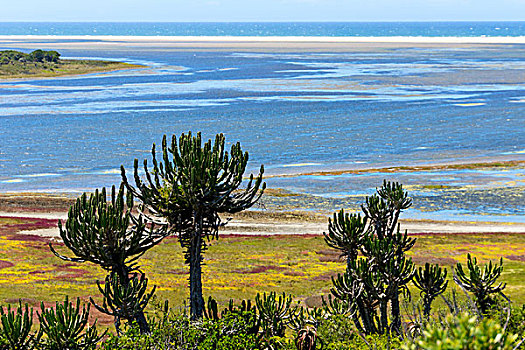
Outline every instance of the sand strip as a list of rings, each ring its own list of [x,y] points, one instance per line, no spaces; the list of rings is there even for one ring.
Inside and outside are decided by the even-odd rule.
[[[121,51],[142,49],[155,50],[208,51],[287,52],[354,52],[407,48],[464,48],[486,46],[518,44],[525,44],[525,37],[360,37],[278,37],[226,36],[84,36],[53,36],[49,35],[37,36],[26,35],[20,36],[14,35],[10,36],[2,35],[0,39],[0,46],[4,48],[47,49],[108,50]]]
[[[320,235],[327,230],[327,220],[320,216],[312,217],[311,220],[300,221],[296,219],[288,220],[285,215],[278,215],[269,212],[267,215],[259,213],[254,217],[249,217],[235,218],[221,229],[221,234],[264,235],[280,235],[309,234]],[[442,222],[410,221],[401,223],[401,228],[412,234],[423,233],[452,234],[466,234],[470,233],[474,234],[501,233],[521,233],[525,234],[525,224],[516,224],[489,222],[476,223],[474,222]],[[64,212],[50,212],[46,213],[24,212],[0,212],[0,217],[59,219],[65,220],[68,214]],[[58,228],[51,228],[37,230],[23,231],[24,234],[29,234],[50,237],[59,237],[59,233]]]
[[[142,36],[82,35],[61,36],[49,35],[0,35],[0,40],[10,41],[13,40],[22,40],[26,41],[37,40],[92,40],[110,42],[121,42],[125,43],[136,42],[188,42],[203,43],[207,42],[230,43],[255,42],[263,43],[266,42],[295,43],[313,42],[326,43],[443,43],[466,44],[470,43],[483,44],[525,44],[525,36],[511,37],[512,36],[490,37],[410,37],[402,36],[368,37],[358,37],[354,36],[350,37],[306,36]]]

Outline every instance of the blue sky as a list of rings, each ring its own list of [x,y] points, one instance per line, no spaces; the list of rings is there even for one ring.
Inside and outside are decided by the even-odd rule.
[[[20,1],[0,0],[0,22],[15,21],[164,21],[168,22],[221,21],[419,21],[460,20],[471,21],[510,20],[525,20],[525,0],[81,0],[24,0]]]

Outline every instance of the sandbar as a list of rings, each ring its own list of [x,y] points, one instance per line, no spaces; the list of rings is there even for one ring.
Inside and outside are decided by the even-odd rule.
[[[465,47],[508,44],[525,44],[525,36],[515,37],[402,37],[398,36],[386,37],[334,37],[266,36],[262,37],[246,36],[89,36],[15,35],[1,35],[0,40],[0,47],[33,48],[37,47],[44,48],[95,49],[118,50],[144,48],[160,48],[176,50],[235,50],[258,51],[270,50],[281,51],[351,51],[375,48],[382,49],[410,47]]]

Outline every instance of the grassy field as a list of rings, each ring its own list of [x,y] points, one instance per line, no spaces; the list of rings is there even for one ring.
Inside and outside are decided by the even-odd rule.
[[[331,285],[330,277],[345,269],[336,252],[328,248],[321,236],[290,235],[286,236],[224,236],[213,242],[206,253],[203,280],[205,297],[211,295],[221,303],[226,303],[230,299],[253,298],[257,292],[277,291],[291,293],[297,299],[309,305],[318,305],[320,295],[327,294]],[[67,263],[55,257],[48,249],[49,239],[23,233],[28,230],[56,227],[56,220],[0,218],[0,299],[3,304],[17,302],[19,298],[35,306],[44,301],[48,306],[67,295],[88,300],[89,296],[94,296],[96,300],[100,300],[95,281],[104,279],[104,270],[92,264]],[[504,258],[504,270],[502,281],[507,282],[506,294],[515,302],[520,304],[525,302],[525,235],[513,234],[483,235],[421,235],[410,254],[417,264],[428,262],[437,263],[446,266],[465,261],[468,251],[484,261]],[[188,268],[183,264],[182,251],[175,237],[169,238],[147,253],[140,261],[142,268],[150,280],[150,284],[156,286],[159,300],[169,299],[172,305],[181,305],[188,296],[187,284]],[[103,324],[110,324],[112,319],[97,314]],[[58,244],[54,244],[61,253],[68,254],[68,249]]]
[[[105,72],[123,69],[138,68],[142,68],[142,66],[119,62],[91,60],[61,60],[57,63],[49,62],[28,62],[13,64],[8,64],[0,65],[0,79],[12,79],[61,76]]]

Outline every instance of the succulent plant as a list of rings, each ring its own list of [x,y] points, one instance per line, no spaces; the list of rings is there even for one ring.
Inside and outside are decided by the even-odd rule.
[[[469,254],[467,256],[467,265],[468,271],[464,271],[462,263],[457,263],[455,270],[454,281],[461,287],[467,291],[473,293],[475,297],[476,305],[481,313],[484,314],[496,303],[495,299],[493,295],[502,293],[506,286],[506,284],[502,283],[495,285],[503,270],[503,262],[501,258],[499,264],[492,264],[492,261],[482,267],[478,265],[477,259]]]
[[[157,159],[156,146],[152,146],[152,170],[148,168],[147,160],[144,161],[145,181],[140,178],[138,160],[134,161],[134,178],[135,186],[131,185],[122,166],[122,178],[127,187],[142,203],[153,221],[164,221],[169,224],[171,233],[177,233],[184,252],[185,262],[190,267],[190,313],[193,320],[202,318],[205,304],[202,294],[202,266],[203,254],[207,248],[207,241],[218,237],[218,230],[222,223],[219,213],[236,213],[251,207],[262,195],[265,185],[262,181],[264,168],[261,166],[259,175],[255,178],[251,174],[247,185],[244,189],[240,189],[248,160],[248,152],[243,152],[239,143],[233,144],[229,152],[225,150],[225,138],[223,134],[216,135],[215,141],[209,140],[203,144],[201,134],[194,135],[190,132],[182,135],[178,141],[174,135],[169,144],[165,135],[162,141],[162,155],[160,160]]]
[[[41,336],[41,332],[31,333],[31,330],[33,322],[33,307],[30,310],[27,303],[23,308],[20,300],[16,310],[12,310],[10,305],[7,306],[7,310],[5,312],[3,307],[0,307],[0,318],[1,326],[0,333],[6,344],[5,343],[6,350],[30,350],[35,349]]]
[[[448,282],[446,279],[447,275],[447,271],[445,268],[441,268],[438,264],[434,265],[427,263],[426,262],[424,267],[419,267],[415,272],[413,282],[416,287],[420,290],[421,297],[423,298],[423,312],[426,318],[428,319],[431,309],[431,304],[436,297],[445,292]]]
[[[68,257],[58,253],[50,243],[50,249],[58,257],[66,261],[79,262],[91,262],[98,265],[111,274],[119,277],[112,280],[122,284],[120,289],[125,290],[130,282],[129,275],[139,270],[138,260],[145,252],[161,242],[168,234],[167,225],[157,225],[145,222],[141,207],[137,215],[132,213],[134,205],[133,196],[130,192],[125,193],[125,188],[122,183],[117,193],[113,185],[109,201],[104,187],[101,191],[96,191],[88,197],[85,193],[70,207],[65,225],[59,220],[60,235],[66,247],[70,249],[75,256]],[[143,332],[149,332],[149,327],[143,313],[139,312],[134,317]],[[108,298],[108,303],[112,302]],[[106,297],[110,297],[109,293]]]
[[[88,319],[90,311],[90,304],[80,306],[80,300],[78,297],[75,306],[71,303],[66,295],[65,301],[62,303],[57,302],[55,308],[46,308],[42,302],[41,307],[41,313],[37,313],[40,324],[41,330],[46,336],[44,346],[46,349],[53,350],[86,350],[95,349],[98,342],[105,336],[106,332],[99,335],[96,326],[96,322],[91,327],[88,323]]]
[[[412,260],[404,254],[415,245],[416,240],[408,236],[407,232],[401,233],[398,221],[401,212],[411,206],[411,200],[400,183],[385,181],[375,194],[366,198],[362,208],[364,215],[363,219],[358,215],[348,216],[342,211],[333,215],[335,219],[329,221],[329,233],[325,235],[325,240],[329,246],[341,250],[343,255],[347,256],[347,271],[332,280],[333,286],[331,294],[342,303],[348,304],[349,315],[353,320],[358,330],[367,334],[394,332],[399,335],[401,331],[401,322],[399,300],[400,291],[408,292],[407,284],[412,280],[415,268]]]

